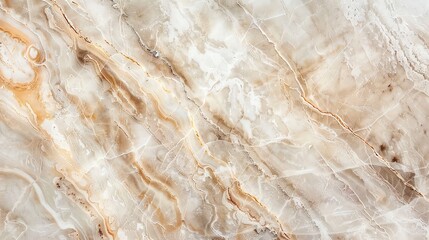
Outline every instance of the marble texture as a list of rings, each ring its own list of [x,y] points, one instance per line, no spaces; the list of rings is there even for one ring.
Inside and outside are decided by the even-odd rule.
[[[429,1],[371,0],[239,0],[235,1],[215,0],[0,0],[0,239],[185,239],[321,239],[325,240],[360,239],[429,239]]]

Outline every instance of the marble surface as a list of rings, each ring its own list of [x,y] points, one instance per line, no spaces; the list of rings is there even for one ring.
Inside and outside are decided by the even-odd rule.
[[[0,239],[184,239],[334,239],[429,239],[429,1],[373,0],[239,0],[235,1],[217,0],[0,0]]]

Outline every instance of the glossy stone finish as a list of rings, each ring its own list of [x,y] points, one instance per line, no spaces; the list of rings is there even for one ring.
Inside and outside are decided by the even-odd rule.
[[[260,0],[246,1],[204,0],[0,0],[0,239],[116,239],[123,240],[146,239],[303,239],[378,239],[423,240],[429,237],[429,1],[371,0]]]

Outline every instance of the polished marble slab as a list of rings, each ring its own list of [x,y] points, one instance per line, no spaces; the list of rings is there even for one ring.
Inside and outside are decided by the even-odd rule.
[[[0,5],[0,239],[252,239],[414,239],[429,239],[429,1],[372,0],[236,0],[168,0],[1,0]]]

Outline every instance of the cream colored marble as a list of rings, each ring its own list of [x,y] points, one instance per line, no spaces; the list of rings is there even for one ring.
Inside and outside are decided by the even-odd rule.
[[[270,0],[236,1],[214,0],[201,1],[181,0],[1,0],[0,8],[0,239],[184,239],[405,239],[429,239],[429,1],[372,0]]]

